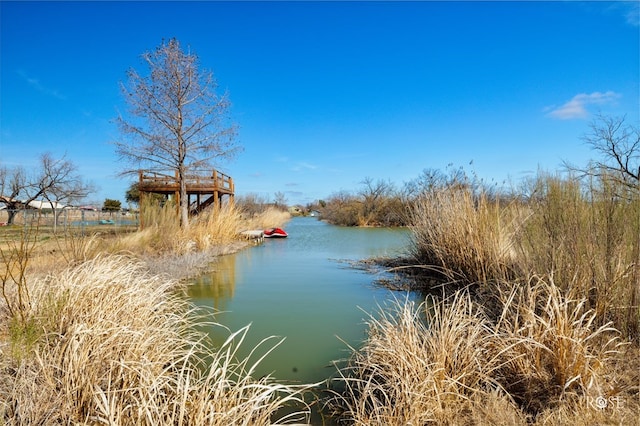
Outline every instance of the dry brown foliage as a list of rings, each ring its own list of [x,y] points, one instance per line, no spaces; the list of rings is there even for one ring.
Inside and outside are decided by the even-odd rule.
[[[467,290],[458,291],[448,300],[429,299],[417,306],[411,301],[397,301],[390,307],[382,308],[377,316],[370,316],[368,337],[362,348],[354,349],[346,367],[339,370],[338,381],[341,388],[327,404],[348,424],[371,425],[442,424],[454,425],[477,424],[563,424],[572,419],[607,419],[606,424],[628,424],[640,408],[637,384],[625,379],[615,364],[623,359],[624,348],[618,332],[610,326],[593,327],[595,312],[584,309],[584,300],[577,301],[564,298],[553,283],[533,278],[503,295],[501,316],[496,323],[485,315],[483,308],[473,300]]]
[[[65,271],[31,283],[32,308],[28,322],[17,323],[9,318],[2,318],[2,324],[12,324],[10,338],[1,346],[0,391],[0,419],[7,425],[43,424],[196,425],[270,424],[281,408],[290,403],[301,403],[300,390],[276,383],[269,377],[255,379],[251,376],[255,367],[248,359],[237,359],[236,352],[246,333],[246,328],[230,334],[227,342],[215,348],[205,335],[195,329],[196,312],[175,291],[176,282],[148,273],[143,265],[123,256],[100,256]],[[266,349],[259,346],[255,351],[266,356],[275,345],[265,341]],[[287,418],[306,418],[304,408]]]

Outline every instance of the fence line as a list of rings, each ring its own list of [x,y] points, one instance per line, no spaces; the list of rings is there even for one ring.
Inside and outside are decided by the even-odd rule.
[[[139,214],[128,212],[111,212],[71,209],[66,209],[60,210],[54,213],[52,210],[24,209],[11,210],[5,209],[0,209],[0,226],[6,226],[10,225],[17,226],[37,226],[81,227],[98,225],[103,226],[138,226],[139,222]],[[9,224],[10,211],[15,213],[12,224]]]

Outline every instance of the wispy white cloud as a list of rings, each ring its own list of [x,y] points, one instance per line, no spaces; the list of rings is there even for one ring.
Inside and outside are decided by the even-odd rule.
[[[629,8],[626,14],[627,23],[636,27],[640,27],[640,3],[636,2],[629,2]]]
[[[625,19],[628,24],[636,27],[640,26],[640,3],[636,1],[621,1],[617,2],[613,2],[610,7],[621,12]]]
[[[22,70],[18,70],[17,73],[27,84],[37,91],[46,95],[62,100],[66,100],[68,98],[62,94],[59,90],[50,88],[45,86],[36,78],[32,77],[28,75]]]
[[[553,106],[545,108],[547,112],[547,116],[562,120],[587,118],[589,115],[588,107],[594,105],[603,105],[615,103],[616,100],[622,96],[612,91],[608,91],[606,92],[594,92],[589,94],[583,93],[576,95],[570,100],[559,107]]]
[[[640,27],[640,3],[636,0],[621,0],[623,1],[601,2],[585,2],[581,3],[582,7],[586,7],[590,10],[600,11],[607,16],[613,16],[622,17],[627,24],[636,27]]]
[[[318,166],[305,162],[299,162],[291,168],[291,170],[297,172],[305,170],[315,170],[319,167]]]

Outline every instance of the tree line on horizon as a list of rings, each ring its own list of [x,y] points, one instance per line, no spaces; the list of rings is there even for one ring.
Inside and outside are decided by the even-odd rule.
[[[537,176],[524,180],[516,187],[506,187],[484,181],[472,172],[465,171],[463,167],[455,167],[450,164],[446,170],[427,168],[416,178],[398,187],[388,180],[366,177],[360,184],[360,188],[355,191],[344,191],[335,192],[326,199],[308,205],[306,209],[320,211],[323,219],[334,224],[346,226],[410,226],[412,221],[411,209],[413,204],[426,194],[447,190],[467,191],[497,201],[506,202],[531,199],[541,195],[536,188],[541,178],[548,176],[550,172],[540,171]],[[625,117],[612,117],[599,115],[590,123],[590,131],[581,138],[599,157],[584,166],[577,166],[565,160],[563,171],[556,172],[557,178],[580,182],[587,186],[593,187],[594,183],[605,184],[610,183],[619,189],[615,195],[623,201],[631,194],[639,195],[640,191],[640,130],[637,126],[627,123]]]

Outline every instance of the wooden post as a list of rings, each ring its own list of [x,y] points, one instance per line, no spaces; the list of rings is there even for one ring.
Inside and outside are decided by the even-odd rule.
[[[174,192],[174,196],[175,200],[174,201],[176,204],[176,211],[179,222],[181,217],[180,205],[181,201],[180,196],[180,183],[178,170],[176,170],[175,173],[175,182],[177,185],[178,189]]]
[[[139,224],[140,230],[144,230],[144,218],[142,210],[143,209],[145,193],[144,191],[140,190],[143,180],[144,177],[143,170],[139,170],[139,184],[138,188],[139,192]]]
[[[143,207],[145,204],[146,193],[142,191],[139,191],[139,213],[138,211],[139,217],[139,224],[140,230],[144,230],[144,222]]]

